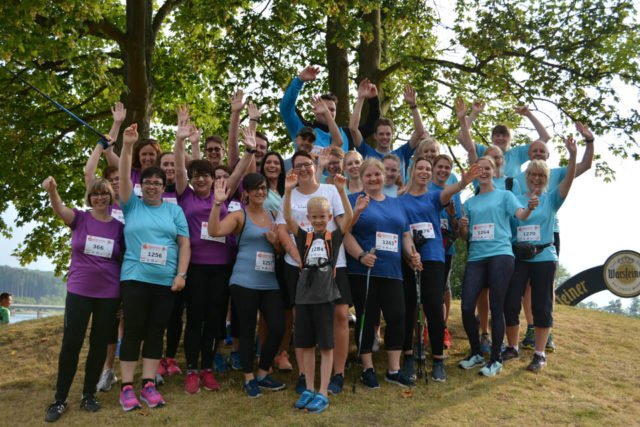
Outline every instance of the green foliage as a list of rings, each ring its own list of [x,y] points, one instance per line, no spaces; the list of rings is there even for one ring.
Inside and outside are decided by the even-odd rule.
[[[15,304],[40,304],[63,305],[66,292],[66,285],[60,278],[55,277],[53,273],[40,271],[15,268],[4,266],[0,266],[0,292],[8,292],[13,294]]]

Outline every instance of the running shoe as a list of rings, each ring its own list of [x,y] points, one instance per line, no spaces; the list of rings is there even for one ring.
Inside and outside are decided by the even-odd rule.
[[[439,360],[435,361],[435,359],[432,366],[433,368],[432,375],[432,379],[435,381],[440,382],[444,382],[446,381],[446,377],[445,364],[443,360]]]
[[[483,333],[481,336],[480,340],[481,346],[481,352],[484,354],[491,354],[491,345],[492,343],[488,333]]]
[[[301,410],[305,408],[313,399],[315,397],[315,393],[311,390],[304,390],[301,394],[298,400],[293,405],[295,409],[299,409]]]
[[[288,353],[285,349],[282,352],[275,357],[274,362],[275,365],[278,370],[283,371],[289,371],[293,370],[292,364],[290,362]]]
[[[528,365],[527,370],[531,371],[532,372],[538,372],[543,369],[546,364],[546,357],[542,355],[536,353],[535,352],[532,360],[530,364]]]
[[[60,418],[65,411],[68,405],[67,401],[56,401],[51,404],[48,408],[46,412],[45,419],[46,422],[54,422],[60,419]]]
[[[316,393],[314,397],[311,402],[310,402],[305,406],[305,410],[310,413],[320,413],[327,409],[329,405],[329,399],[325,396],[320,393]]]
[[[548,337],[547,342],[545,346],[545,350],[548,352],[555,352],[556,348],[553,338],[553,334],[551,332]]]
[[[300,374],[297,381],[295,388],[295,392],[299,395],[303,394],[303,392],[307,389],[306,384],[306,379],[304,374]],[[301,409],[303,408],[298,408]]]
[[[445,327],[444,334],[444,341],[443,341],[445,350],[446,349],[448,349],[452,347],[452,337],[447,327]]]
[[[526,332],[525,337],[519,346],[525,349],[534,349],[535,347],[535,331],[534,326],[530,325],[527,328]]]
[[[227,362],[231,369],[235,371],[239,371],[243,369],[242,368],[239,351],[231,351],[228,359]]]
[[[143,387],[140,393],[140,400],[146,403],[149,408],[153,408],[160,407],[165,405],[165,401],[161,395],[157,390],[154,383],[149,380]]]
[[[101,406],[99,402],[96,398],[95,395],[83,395],[80,405],[81,409],[82,409],[89,412],[96,412],[101,409]]]
[[[265,390],[274,391],[278,391],[283,390],[286,386],[285,384],[274,379],[267,374],[263,379],[257,381],[259,388]]]
[[[117,382],[117,378],[115,374],[113,369],[105,369],[102,373],[99,380],[96,389],[101,392],[106,392],[110,390]]]
[[[482,354],[473,354],[475,355],[471,355],[465,359],[464,359],[458,363],[458,366],[463,369],[471,369],[475,367],[481,366],[485,364],[485,360]]]
[[[168,367],[167,360],[166,358],[161,358],[157,368],[156,374],[159,375],[163,377],[167,376],[168,373],[167,368]]]
[[[330,382],[328,386],[328,392],[331,394],[336,395],[342,392],[344,385],[344,378],[343,374],[336,374],[331,377],[331,378]]]
[[[224,373],[228,372],[229,368],[226,361],[224,357],[221,353],[216,353],[214,359],[214,364],[215,372],[218,373]]]
[[[497,374],[501,372],[502,368],[502,363],[498,361],[492,361],[486,365],[482,368],[480,370],[479,374],[490,377],[496,376]]]
[[[261,396],[262,396],[262,394],[257,381],[256,379],[253,379],[248,382],[245,382],[244,387],[244,389],[246,393],[249,398],[257,398]]]
[[[502,351],[501,356],[501,357],[504,363],[505,362],[512,359],[519,358],[519,350],[518,350],[514,347],[507,347]]]
[[[408,377],[404,375],[401,371],[395,372],[397,373],[391,374],[388,370],[385,376],[385,381],[399,386],[404,388],[415,387],[415,383]]]
[[[197,394],[200,390],[200,378],[197,372],[193,370],[188,370],[184,382],[184,387],[185,393],[192,394]]]
[[[175,375],[182,374],[182,372],[175,359],[176,358],[167,358],[165,367],[168,375],[171,376]]]
[[[219,384],[215,377],[212,369],[206,369],[201,371],[200,376],[200,382],[205,389],[211,391],[217,391],[221,388]]]
[[[362,383],[367,387],[371,389],[378,389],[379,385],[377,377],[373,368],[368,368],[362,372],[361,379]]]
[[[134,390],[131,385],[126,385],[128,386],[123,387],[120,393],[119,401],[121,405],[123,410],[127,412],[130,411],[141,408],[140,403],[137,398]]]
[[[401,368],[401,370],[405,376],[413,380],[415,380],[416,376],[415,363],[413,356],[414,355],[405,355],[403,361],[403,365]]]

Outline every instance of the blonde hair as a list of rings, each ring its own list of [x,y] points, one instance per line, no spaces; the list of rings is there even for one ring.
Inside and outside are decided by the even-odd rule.
[[[432,137],[428,137],[428,138],[421,140],[416,148],[415,152],[414,153],[414,157],[417,156],[419,157],[424,156],[424,153],[428,147],[432,145],[436,145],[438,148],[438,153],[440,153],[440,145],[438,141],[434,138]]]
[[[500,178],[503,174],[503,171],[505,163],[504,158],[504,154],[503,150],[499,147],[495,145],[490,145],[485,151],[483,157],[491,157],[494,162],[493,167],[494,171],[498,170]],[[489,153],[494,151],[498,153],[503,159],[503,163],[499,170],[498,169],[494,159],[493,158]]]
[[[90,195],[97,192],[105,192],[105,191],[109,193],[110,200],[109,204],[114,204],[115,194],[108,180],[104,178],[94,178],[92,182],[87,186],[85,194],[85,202],[87,206],[92,207],[91,199]]]
[[[476,163],[478,163],[482,160],[485,160],[489,162],[491,166],[491,168],[495,171],[497,167],[493,158],[485,155],[477,159]]]
[[[383,164],[380,160],[373,158],[368,158],[361,164],[360,171],[360,176],[362,180],[365,171],[370,167],[374,167],[378,169],[384,176],[385,172],[385,169]],[[399,157],[397,160],[399,161]]]
[[[320,209],[324,210],[329,211],[331,210],[331,206],[327,198],[319,196],[318,197],[314,197],[309,200],[307,204],[307,210],[314,209]]]
[[[548,186],[550,178],[550,168],[544,160],[531,160],[526,168],[525,173],[527,177],[530,173],[535,171],[542,172],[545,176],[546,181],[543,190],[544,191]],[[527,180],[527,188],[528,186],[528,178]]]
[[[362,163],[364,159],[363,158],[362,156],[358,151],[354,150],[349,150],[344,154],[343,165],[343,169],[346,169],[347,165],[347,163],[350,157],[356,157],[360,159],[361,163]]]

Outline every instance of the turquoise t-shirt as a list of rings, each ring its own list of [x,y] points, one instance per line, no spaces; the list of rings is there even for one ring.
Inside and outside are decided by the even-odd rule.
[[[529,160],[528,151],[530,143],[513,147],[504,152],[504,176],[514,176],[520,173],[522,165]],[[483,145],[476,144],[476,153],[478,157],[482,157],[486,151],[487,147]]]
[[[494,190],[490,192],[479,194],[467,200],[464,205],[465,212],[469,222],[469,254],[468,261],[480,261],[498,255],[506,255],[513,256],[511,240],[511,228],[510,219],[514,216],[518,209],[525,207],[512,192],[503,190]]]
[[[562,205],[564,201],[559,195],[559,191],[557,188],[551,191],[543,193],[539,198],[539,204],[526,221],[521,221],[517,218],[513,218],[512,225],[513,240],[519,242],[524,242],[539,245],[547,244],[554,242],[554,219],[558,210]],[[533,258],[525,261],[530,262],[558,261],[558,257],[556,251],[555,246],[551,244],[540,253]],[[530,197],[524,194],[517,197],[518,201],[526,205]]]
[[[567,172],[567,167],[561,167],[559,168],[554,168],[550,170],[550,176],[548,186],[546,191],[548,192],[557,189],[562,181],[566,176]],[[517,180],[523,193],[528,192],[528,186],[526,182],[526,175],[523,171],[514,178]],[[554,219],[554,232],[559,234],[559,223],[556,215]]]
[[[178,205],[164,202],[157,206],[146,205],[142,200],[132,196],[126,203],[120,201],[125,219],[125,226],[124,230],[126,249],[121,271],[121,281],[134,280],[158,285],[171,286],[177,273],[178,259],[178,251],[177,236],[189,237],[188,225],[183,211]]]
[[[282,201],[282,196],[276,191],[269,189],[268,192],[267,197],[263,205],[264,209],[272,213],[277,216],[278,212],[279,212]]]

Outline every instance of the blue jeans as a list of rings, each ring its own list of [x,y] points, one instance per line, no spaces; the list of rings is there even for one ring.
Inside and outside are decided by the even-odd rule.
[[[491,361],[501,361],[501,348],[505,332],[504,305],[506,295],[514,268],[514,257],[507,255],[499,255],[479,261],[468,262],[465,269],[462,292],[462,315],[464,328],[469,340],[472,355],[481,353],[481,348],[478,327],[478,322],[475,313],[477,298],[487,282],[489,290],[492,342]]]

